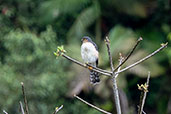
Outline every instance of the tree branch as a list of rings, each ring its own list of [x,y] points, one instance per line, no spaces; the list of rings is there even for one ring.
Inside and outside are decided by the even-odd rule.
[[[62,105],[58,108],[57,106],[54,113],[52,114],[57,114],[63,107],[63,105]]]
[[[20,106],[20,107],[22,114],[26,114],[24,113],[24,109],[21,101],[19,102]]]
[[[110,71],[104,70],[97,67],[93,66],[89,64],[85,64],[88,66],[93,68],[94,69],[98,70],[102,72],[111,74],[112,76],[112,72]]]
[[[136,48],[140,42],[141,41],[143,40],[141,36],[137,41],[133,48],[126,58],[124,59],[122,63],[115,68],[114,72],[127,61],[133,53]]]
[[[118,65],[115,70],[114,68],[112,58],[111,52],[110,49],[110,41],[108,37],[107,36],[105,40],[107,48],[110,62],[111,70],[112,72],[95,67],[92,66],[88,64],[87,65],[80,62],[70,57],[63,53],[65,53],[66,52],[63,47],[63,46],[57,48],[57,51],[53,53],[57,56],[56,57],[62,56],[67,59],[85,68],[87,68],[99,73],[107,76],[112,77],[113,81],[113,87],[115,102],[116,106],[117,114],[121,114],[120,102],[119,97],[117,85],[116,79],[119,73],[123,72],[139,64],[153,56],[159,52],[163,49],[166,48],[168,43],[162,44],[161,43],[161,47],[152,53],[136,62],[120,70],[120,68],[130,57],[139,43],[142,39],[143,38],[139,38],[137,42],[130,53],[129,53],[127,57],[123,60],[123,57],[120,55],[121,56],[119,65]],[[87,104],[90,104],[88,105],[94,107],[96,106],[92,105],[78,97],[78,96],[75,95],[76,98]],[[98,109],[97,107],[96,109]]]
[[[138,114],[142,114],[143,113],[143,109],[145,102],[145,101],[147,94],[149,85],[150,73],[149,71],[148,73],[147,81],[143,86],[143,83],[140,87],[138,84],[138,89],[142,91],[141,94],[140,98],[140,102],[139,106],[140,106],[138,110]]]
[[[4,114],[8,114],[4,109],[3,112]]]
[[[105,41],[107,48],[109,58],[110,62],[111,69],[112,73],[113,85],[113,90],[115,102],[117,114],[121,114],[120,102],[118,90],[116,79],[116,77],[119,75],[114,73],[114,68],[113,64],[112,57],[110,49],[110,41],[108,37],[106,37]],[[121,58],[120,61],[120,65],[122,61],[122,60]],[[121,55],[120,53],[120,56],[122,59]]]
[[[119,61],[119,65],[123,63],[122,62],[124,59],[121,53],[119,54],[120,56]],[[116,74],[115,72],[115,78],[118,78],[116,77],[120,74],[118,73]],[[121,66],[120,66],[117,71],[119,72],[121,68]]]
[[[28,106],[27,99],[25,93],[24,84],[25,83],[21,82],[22,90],[24,99],[25,109],[26,114],[29,114]]]
[[[63,53],[62,55],[65,58],[85,68],[90,68],[88,66],[90,66],[90,65],[87,66],[86,64],[84,64],[68,56],[66,54]],[[94,69],[94,67],[93,67],[91,65],[92,69],[91,70],[95,71],[101,74],[106,75],[106,76],[111,76],[111,74],[110,75],[108,71],[103,70],[99,68]],[[99,69],[100,69],[100,70]],[[107,73],[108,72],[108,73]]]
[[[112,57],[110,49],[110,41],[108,37],[106,37],[105,41],[107,48],[109,58],[111,69],[112,73],[114,70],[114,69]]]
[[[146,112],[144,111],[141,112],[144,114],[146,114]],[[138,111],[140,107],[138,106],[137,105],[138,109]]]
[[[163,49],[166,48],[168,43],[164,43],[166,44],[162,44],[160,48],[159,48],[155,51],[147,56],[136,62],[132,64],[127,67],[122,69],[118,72],[119,71],[115,72],[117,74],[125,71],[143,62],[153,56],[158,53]]]
[[[113,114],[111,113],[97,107],[94,105],[89,103],[76,95],[74,95],[74,97],[86,104],[91,107],[103,113],[108,114]]]

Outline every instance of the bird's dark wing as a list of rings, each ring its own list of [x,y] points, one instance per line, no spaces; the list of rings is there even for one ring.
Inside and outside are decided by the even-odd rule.
[[[96,44],[92,41],[92,43],[95,47],[98,52],[98,48]]]
[[[96,61],[96,68],[98,65],[98,58]]]

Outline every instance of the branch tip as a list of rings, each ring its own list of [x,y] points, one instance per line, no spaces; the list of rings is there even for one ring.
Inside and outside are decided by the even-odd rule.
[[[56,52],[54,52],[54,54],[56,57],[57,59],[59,56],[63,56],[64,53],[66,53],[66,49],[65,51],[63,45],[62,46],[58,46]]]
[[[138,40],[138,41],[142,41],[143,39],[141,36]]]
[[[167,47],[168,43],[167,41],[166,43],[162,43],[161,46],[163,47]]]
[[[22,87],[24,84],[22,81],[21,83]]]

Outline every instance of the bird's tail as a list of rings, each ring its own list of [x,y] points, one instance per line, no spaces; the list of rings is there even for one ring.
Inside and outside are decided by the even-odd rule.
[[[97,85],[100,81],[99,73],[92,70],[90,70],[90,82],[95,85],[96,83]]]

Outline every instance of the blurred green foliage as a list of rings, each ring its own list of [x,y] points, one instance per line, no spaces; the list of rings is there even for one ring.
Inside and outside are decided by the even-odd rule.
[[[128,107],[127,112],[134,113],[136,112],[140,93],[137,88],[137,83],[144,83],[148,71],[151,71],[150,87],[145,106],[145,112],[162,114],[169,113],[169,103],[171,94],[170,83],[171,79],[169,71],[171,70],[171,22],[170,24],[171,17],[170,12],[171,8],[169,0],[151,0],[153,1],[123,0],[58,0],[2,0],[0,3],[0,114],[4,108],[8,113],[17,114],[19,113],[19,101],[23,101],[20,82],[24,82],[30,111],[31,114],[45,114],[52,113],[57,106],[64,105],[64,108],[59,112],[62,114],[77,114],[81,113],[92,114],[100,113],[77,100],[72,98],[72,93],[78,94],[85,99],[98,106],[106,110],[114,113],[115,111],[112,94],[111,83],[107,77],[101,77],[102,81],[100,85],[94,88],[89,84],[88,75],[78,66],[60,57],[56,60],[53,53],[58,45],[64,45],[67,54],[78,60],[82,61],[80,54],[81,37],[88,35],[92,37],[99,47],[100,57],[100,67],[106,69],[110,69],[106,48],[103,39],[107,34],[111,40],[111,49],[115,67],[118,63],[119,51],[125,56],[131,49],[138,37],[142,36],[144,40],[143,40],[138,48],[124,66],[131,64],[160,47],[160,44],[164,42],[169,42],[168,48],[158,54],[149,60],[136,67],[121,74],[118,78],[118,85],[123,94],[128,101]],[[126,105],[126,100],[122,102]]]

